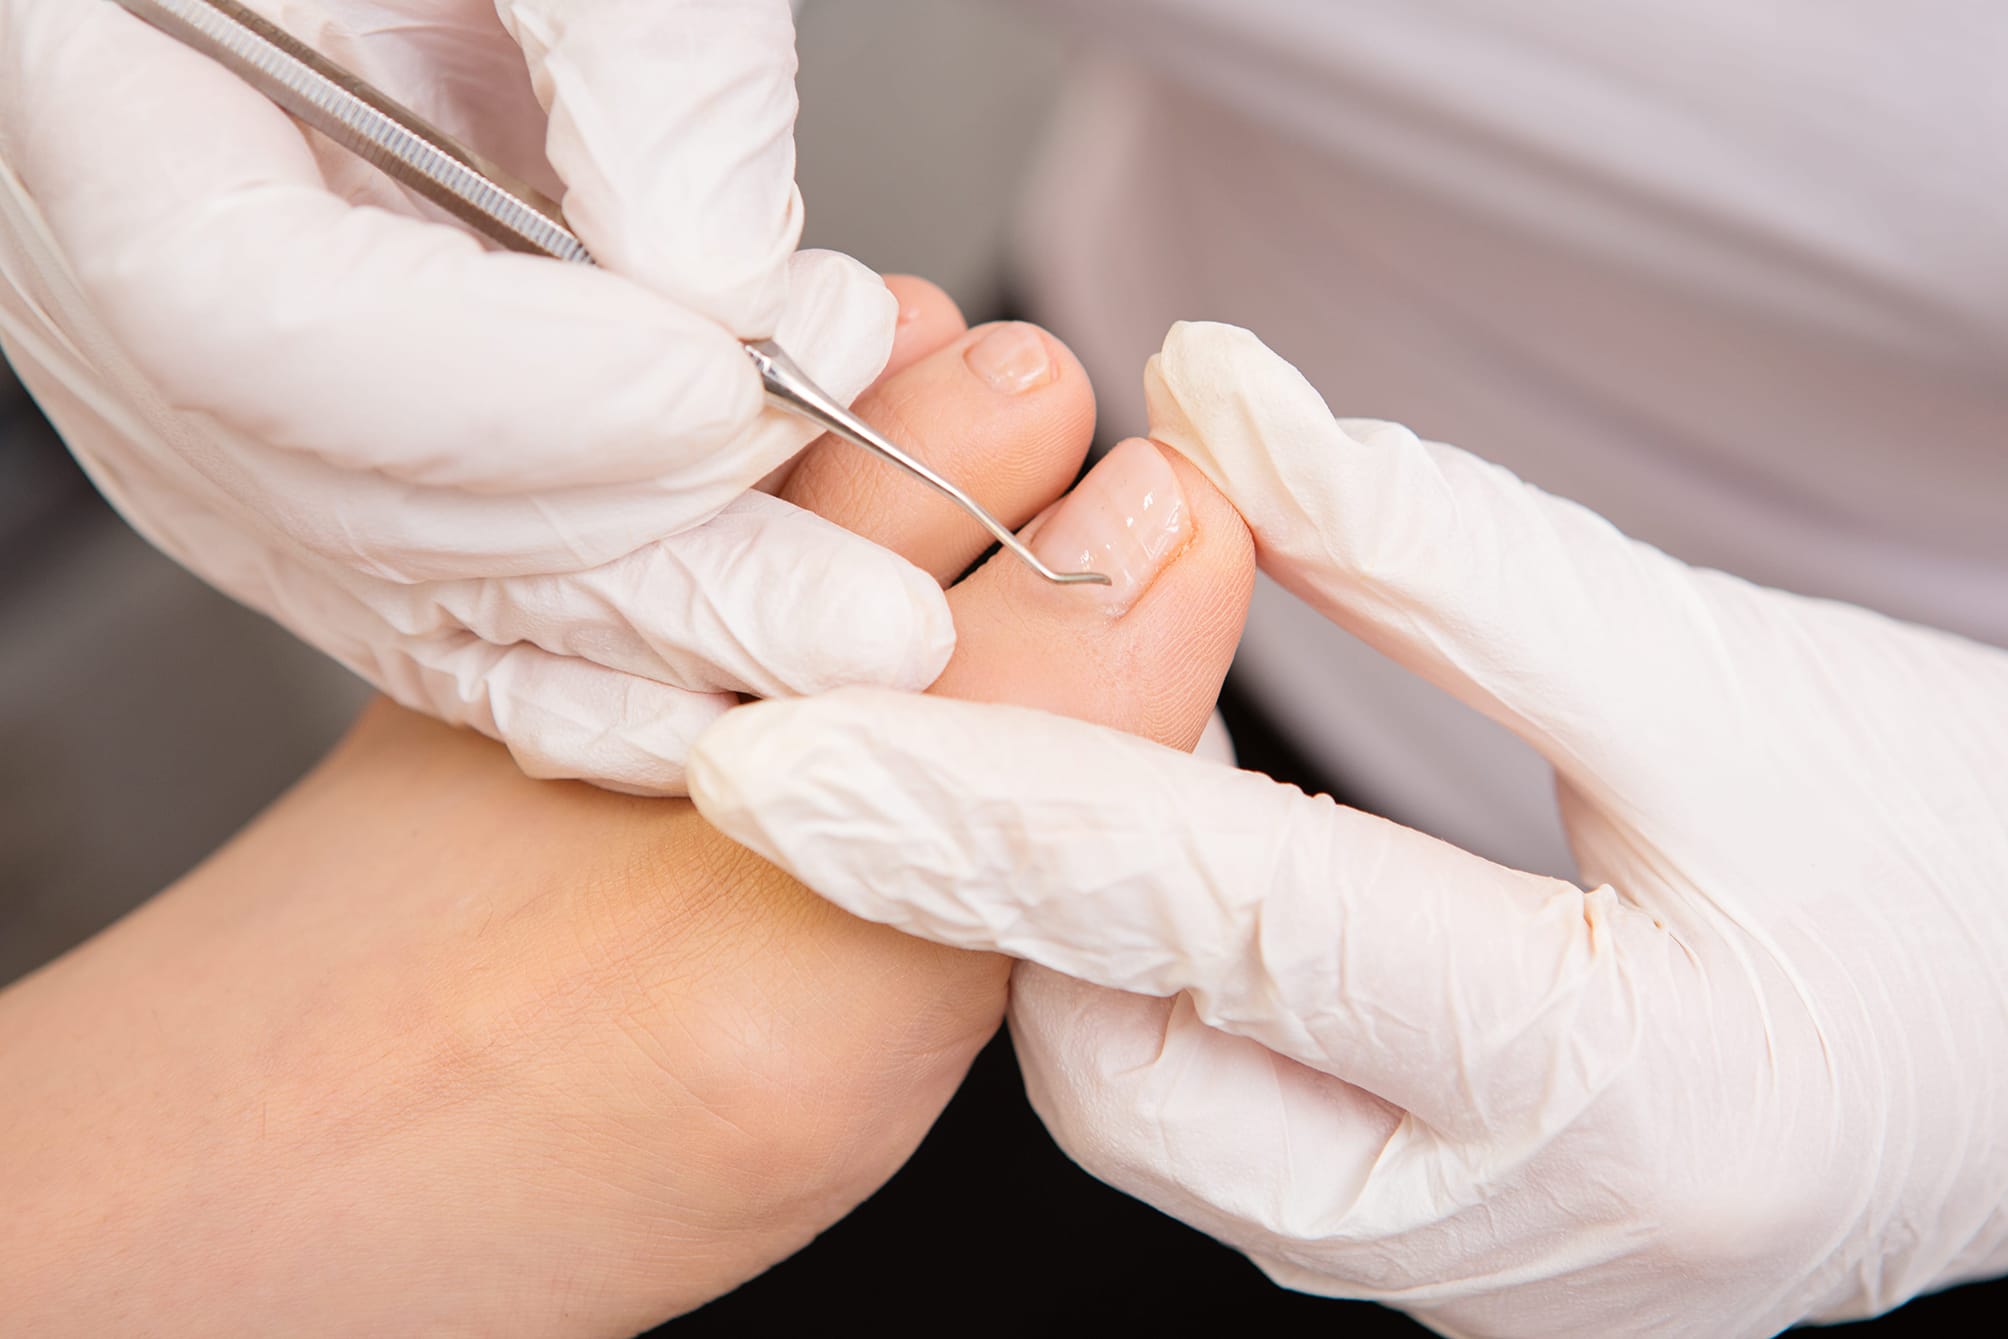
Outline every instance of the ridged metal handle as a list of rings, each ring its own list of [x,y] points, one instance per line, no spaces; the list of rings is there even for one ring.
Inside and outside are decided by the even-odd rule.
[[[233,0],[113,0],[123,8],[225,65],[281,108],[504,247],[566,261],[592,263],[586,247],[565,223],[558,205],[419,116]]]

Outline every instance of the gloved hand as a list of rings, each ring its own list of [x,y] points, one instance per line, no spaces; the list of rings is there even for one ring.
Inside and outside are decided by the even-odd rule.
[[[1245,1251],[1279,1283],[1311,1292],[1382,1300],[1451,1335],[1763,1334],[1800,1319],[1862,1317],[1924,1290],[2008,1270],[2008,653],[1684,565],[1476,458],[1387,424],[1336,421],[1301,377],[1242,331],[1182,326],[1147,375],[1153,435],[1188,455],[1242,509],[1270,575],[1389,656],[1513,728],[1552,762],[1584,885],[1516,872],[1330,800],[1092,727],[1022,710],[859,691],[732,712],[702,739],[692,762],[695,799],[710,820],[853,912],[944,943],[1019,955],[1011,1020],[1033,1102],[1062,1146],[1092,1172]]]
[[[780,696],[857,682],[921,688],[946,664],[953,633],[937,583],[898,558],[751,488],[799,450],[813,431],[771,411],[737,338],[776,335],[833,394],[856,394],[885,363],[896,306],[873,275],[841,256],[795,252],[802,216],[793,178],[793,28],[785,0],[258,0],[251,6],[562,200],[604,270],[491,251],[348,153],[306,133],[235,76],[103,0],[0,0],[0,343],[100,488],[143,534],[200,575],[275,618],[406,704],[499,737],[533,775],[585,777],[631,791],[679,791],[688,741],[740,692]]]

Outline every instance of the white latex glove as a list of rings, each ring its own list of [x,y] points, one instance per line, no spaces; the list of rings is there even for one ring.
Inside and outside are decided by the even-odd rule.
[[[896,305],[873,275],[839,255],[795,252],[802,215],[793,179],[794,37],[786,0],[252,0],[252,7],[555,194],[605,270],[489,250],[359,160],[305,132],[230,73],[103,0],[0,0],[0,343],[100,488],[146,537],[217,586],[275,618],[406,704],[503,739],[528,771],[651,792],[679,791],[688,741],[741,692],[778,696],[858,683],[920,688],[946,663],[953,631],[937,584],[897,557],[751,488],[802,447],[812,430],[763,408],[759,379],[735,338],[775,334],[831,392],[849,397],[870,382],[888,354]]]
[[[2008,654],[1837,604],[1803,599],[1683,565],[1477,458],[1386,424],[1334,421],[1313,389],[1244,331],[1177,327],[1147,378],[1153,435],[1195,461],[1249,518],[1265,570],[1384,653],[1514,729],[1553,763],[1584,887],[1506,869],[1381,819],[1140,740],[1024,710],[861,691],[731,713],[698,745],[692,792],[711,820],[855,913],[944,943],[1020,956],[1010,1017],[1033,1102],[1063,1147],[1095,1174],[1245,1251],[1278,1282],[1305,1291],[1385,1301],[1452,1335],[1764,1334],[1803,1318],[1862,1317],[1924,1290],[2008,1270]]]

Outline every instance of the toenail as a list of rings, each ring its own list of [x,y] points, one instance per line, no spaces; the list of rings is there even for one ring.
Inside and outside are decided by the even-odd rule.
[[[1044,336],[1032,326],[1013,322],[995,325],[965,351],[965,362],[1000,394],[1014,395],[1048,383],[1053,379],[1053,367]]]
[[[1082,586],[1068,589],[1067,595],[1098,598],[1109,612],[1119,615],[1127,610],[1183,545],[1192,530],[1187,509],[1173,469],[1158,447],[1139,437],[1121,443],[1096,465],[1039,528],[1029,543],[1042,561],[1061,571],[1098,571],[1111,578],[1109,587]]]

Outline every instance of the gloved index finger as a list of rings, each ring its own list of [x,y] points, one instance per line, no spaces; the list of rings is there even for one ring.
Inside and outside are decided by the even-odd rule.
[[[855,914],[957,947],[1004,952],[1098,985],[1160,997],[1188,991],[1203,1021],[1371,1091],[1457,1138],[1568,1115],[1623,1072],[1643,1033],[1642,978],[1676,963],[1649,921],[1600,892],[1501,868],[1426,836],[1248,773],[1225,769],[1128,736],[1037,712],[851,690],[803,702],[761,704],[726,714],[695,746],[689,776],[692,797],[711,822]]]
[[[539,99],[550,115],[546,155],[565,183],[564,207],[569,221],[601,264],[751,339],[772,336],[786,297],[786,262],[799,244],[803,215],[795,180],[796,59],[791,11],[785,0],[500,0],[498,11],[522,49]]]

